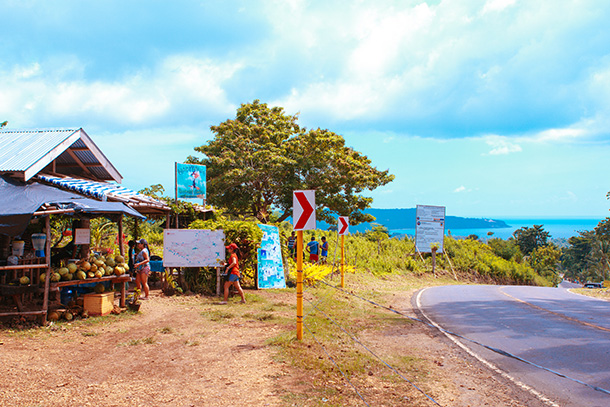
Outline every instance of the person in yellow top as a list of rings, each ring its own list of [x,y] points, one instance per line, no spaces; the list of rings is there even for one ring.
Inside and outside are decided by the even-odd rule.
[[[241,303],[245,303],[245,296],[239,282],[240,274],[239,268],[238,257],[236,251],[239,249],[235,243],[231,243],[228,247],[227,245],[226,248],[229,252],[230,256],[230,260],[226,267],[227,278],[224,284],[224,300],[219,304],[227,304],[228,300],[229,289],[232,284],[241,296]]]

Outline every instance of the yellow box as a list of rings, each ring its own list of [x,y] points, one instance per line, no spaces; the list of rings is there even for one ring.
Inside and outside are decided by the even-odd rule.
[[[113,310],[114,304],[114,292],[109,292],[100,294],[94,293],[84,295],[84,303],[83,307],[90,315],[94,316],[99,315],[104,316],[109,314]]]

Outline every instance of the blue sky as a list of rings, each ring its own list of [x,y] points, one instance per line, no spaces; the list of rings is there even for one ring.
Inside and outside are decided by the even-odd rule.
[[[376,208],[408,208],[419,204],[447,206],[447,215],[475,217],[588,217],[601,219],[608,216],[610,183],[610,2],[596,0],[348,1],[132,1],[0,0],[3,17],[0,32],[0,121],[8,120],[10,128],[83,127],[123,175],[123,185],[136,190],[159,182],[173,195],[174,163],[182,161],[213,136],[208,128],[234,116],[238,105],[257,99],[300,115],[299,124],[308,128],[327,128],[344,136],[347,144],[367,155],[379,169],[388,169],[397,176],[394,182],[371,193]]]

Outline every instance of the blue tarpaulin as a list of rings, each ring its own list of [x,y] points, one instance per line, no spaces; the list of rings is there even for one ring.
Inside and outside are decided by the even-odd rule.
[[[146,219],[143,215],[121,202],[104,202],[91,199],[74,192],[64,191],[55,187],[34,182],[26,183],[12,179],[7,176],[0,176],[0,234],[11,236],[20,236],[25,230],[33,215],[37,211],[45,204],[53,205],[61,209],[73,210],[75,215],[118,217],[121,213],[142,219]]]

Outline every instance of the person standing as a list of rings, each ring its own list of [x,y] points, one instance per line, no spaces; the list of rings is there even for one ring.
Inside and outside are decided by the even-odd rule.
[[[136,250],[136,242],[133,240],[129,240],[128,245],[129,249],[128,250],[128,264],[130,275],[134,276],[135,277],[136,276],[136,272],[134,264],[135,264]]]
[[[227,278],[224,284],[224,300],[219,304],[227,304],[228,300],[229,290],[230,286],[233,285],[241,296],[241,304],[246,302],[244,293],[241,287],[239,282],[240,274],[238,258],[236,251],[239,249],[235,243],[231,243],[231,244],[225,248],[229,251],[230,257],[229,263],[226,266],[226,270]]]
[[[319,260],[319,243],[316,241],[315,236],[312,236],[310,241],[307,245],[306,249],[309,254],[309,258],[310,262],[315,263]]]
[[[149,296],[149,291],[148,278],[151,272],[150,267],[150,253],[147,241],[143,238],[137,241],[137,247],[139,251],[135,259],[136,279],[136,288],[144,290],[144,297],[140,297],[140,299],[147,300]]]
[[[320,259],[322,264],[326,264],[327,260],[328,252],[328,242],[327,242],[325,237],[323,236],[321,239],[321,250]]]
[[[295,255],[295,250],[296,238],[295,233],[293,230],[292,233],[287,242],[287,248],[288,246],[290,256],[294,259]]]

